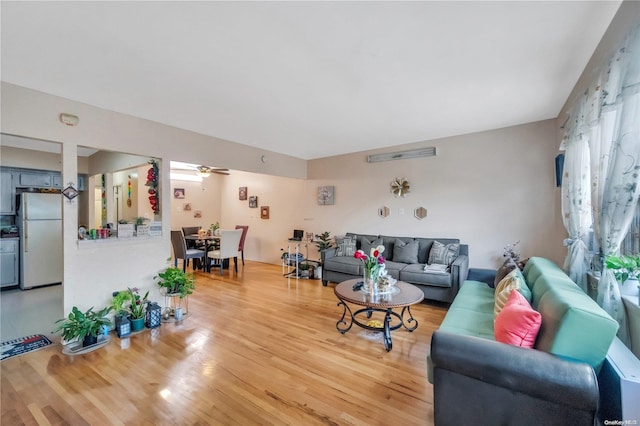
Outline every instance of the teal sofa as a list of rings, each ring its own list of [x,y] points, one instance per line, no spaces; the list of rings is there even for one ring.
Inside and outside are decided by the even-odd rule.
[[[459,424],[546,424],[595,424],[599,401],[597,375],[618,329],[618,324],[568,277],[558,266],[548,259],[534,257],[529,260],[523,271],[525,281],[532,294],[531,306],[541,314],[542,324],[533,349],[527,349],[494,341],[494,289],[486,282],[470,280],[465,281],[449,309],[440,327],[432,336],[431,351],[428,357],[428,377],[434,388],[434,417],[436,425]]]

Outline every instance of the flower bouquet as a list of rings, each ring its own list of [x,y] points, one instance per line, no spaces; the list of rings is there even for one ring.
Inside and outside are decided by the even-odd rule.
[[[365,291],[375,291],[377,286],[377,281],[381,271],[384,269],[385,259],[382,255],[384,251],[384,245],[380,245],[371,249],[369,255],[365,254],[363,250],[358,250],[354,253],[354,257],[363,261],[364,265],[364,283],[363,287]]]

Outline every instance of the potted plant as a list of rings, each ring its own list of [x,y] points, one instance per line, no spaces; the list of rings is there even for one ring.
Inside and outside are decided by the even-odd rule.
[[[607,269],[612,270],[616,279],[620,285],[621,294],[637,295],[639,290],[638,276],[640,273],[640,255],[636,256],[628,256],[624,255],[620,256],[610,255],[605,258],[605,264]]]
[[[83,348],[97,343],[97,337],[103,326],[108,326],[112,323],[106,316],[112,309],[111,305],[97,312],[93,311],[93,307],[89,308],[85,313],[81,312],[75,305],[67,318],[63,318],[57,321],[56,324],[61,323],[52,333],[62,331],[62,337],[65,341],[78,340],[82,341]]]
[[[321,252],[321,251],[332,247],[333,245],[331,241],[330,232],[326,231],[321,234],[317,234],[316,236],[316,240],[315,241],[317,249]]]
[[[140,296],[138,288],[128,288],[128,294],[130,302],[129,307],[129,311],[131,319],[132,325],[132,331],[139,331],[144,328],[145,312],[145,308],[149,293],[148,290],[142,299]]]
[[[157,280],[157,284],[165,291],[166,296],[171,297],[173,301],[177,297],[179,300],[177,307],[181,308],[182,300],[185,299],[185,314],[188,310],[188,296],[193,293],[195,286],[195,278],[193,274],[184,272],[182,269],[170,266],[153,278]]]
[[[112,294],[112,298],[110,304],[111,309],[115,314],[116,317],[121,316],[127,316],[129,312],[128,306],[130,301],[130,297],[128,291],[114,291]]]
[[[145,217],[135,217],[134,219],[134,223],[136,227],[136,230],[139,225],[144,225],[146,221],[150,220],[149,219]]]
[[[301,263],[298,266],[300,270],[300,277],[305,278],[309,278],[310,276],[310,267],[311,265],[305,262]]]
[[[211,224],[210,227],[211,235],[217,236],[218,234],[219,236],[219,231],[220,227],[219,222],[214,223],[216,224]]]

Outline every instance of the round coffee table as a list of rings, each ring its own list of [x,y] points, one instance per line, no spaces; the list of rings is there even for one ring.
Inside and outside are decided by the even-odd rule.
[[[363,290],[354,290],[354,286],[363,279],[351,279],[338,284],[333,290],[339,301],[337,305],[343,307],[343,315],[336,324],[337,330],[343,334],[350,330],[353,324],[369,330],[384,332],[385,349],[389,352],[392,348],[391,331],[403,327],[412,333],[418,326],[418,322],[413,317],[410,310],[410,306],[421,302],[424,298],[423,292],[416,286],[400,281],[395,284],[390,292],[372,294]],[[381,312],[385,314],[382,326],[373,325],[371,319],[373,312]],[[348,303],[365,307],[364,308],[352,311]],[[394,312],[392,308],[402,308],[400,313]],[[395,318],[400,322],[392,323]]]

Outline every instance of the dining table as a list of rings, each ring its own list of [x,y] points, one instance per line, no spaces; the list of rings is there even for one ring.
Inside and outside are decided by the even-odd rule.
[[[191,234],[184,237],[186,241],[204,242],[205,257],[204,258],[204,264],[203,268],[205,272],[210,272],[210,262],[208,258],[208,252],[219,247],[220,240],[220,236],[213,235],[209,235]]]

